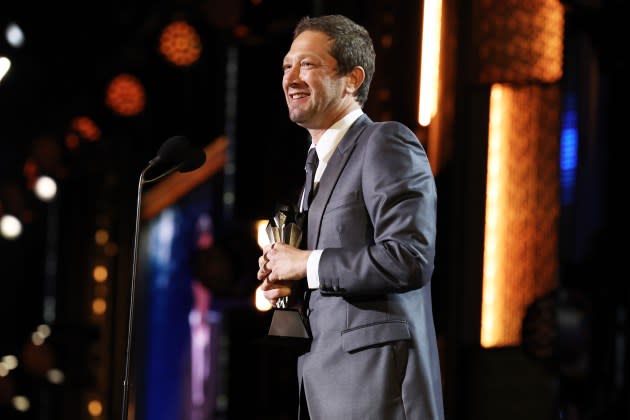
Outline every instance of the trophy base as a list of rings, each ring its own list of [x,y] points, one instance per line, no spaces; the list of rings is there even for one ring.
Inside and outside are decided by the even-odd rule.
[[[310,340],[311,336],[304,318],[298,309],[284,308],[276,308],[274,311],[268,334],[269,336],[286,337]]]

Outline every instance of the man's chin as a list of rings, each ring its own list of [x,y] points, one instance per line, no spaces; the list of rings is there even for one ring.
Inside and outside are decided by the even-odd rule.
[[[293,122],[299,125],[301,125],[305,124],[308,120],[302,113],[289,113],[289,119]]]

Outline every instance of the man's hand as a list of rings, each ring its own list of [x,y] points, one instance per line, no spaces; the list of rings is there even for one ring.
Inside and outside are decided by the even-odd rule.
[[[307,261],[311,251],[307,250],[302,250],[286,244],[279,243],[275,243],[264,247],[262,256],[259,259],[259,270],[256,277],[263,282],[261,286],[265,297],[273,303],[279,298],[290,295],[293,282],[306,277],[306,271]]]

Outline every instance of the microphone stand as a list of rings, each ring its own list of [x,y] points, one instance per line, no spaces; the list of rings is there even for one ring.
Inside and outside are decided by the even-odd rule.
[[[179,168],[181,165],[176,165],[166,172],[159,176],[148,180],[144,179],[146,172],[156,164],[161,159],[157,158],[150,162],[140,175],[137,190],[137,198],[133,252],[129,310],[128,329],[123,384],[122,407],[122,420],[127,420],[128,413],[129,376],[134,316],[134,306],[138,260],[140,223],[142,195],[142,186],[147,183],[153,182],[170,174]]]

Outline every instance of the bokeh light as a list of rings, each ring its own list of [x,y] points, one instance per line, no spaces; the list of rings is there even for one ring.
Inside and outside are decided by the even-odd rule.
[[[106,90],[106,104],[117,114],[124,116],[135,116],[144,110],[146,98],[144,87],[138,78],[130,74],[124,73],[117,76],[111,81]]]
[[[202,46],[200,37],[194,27],[182,20],[178,20],[171,23],[165,27],[160,37],[159,48],[160,53],[170,62],[178,66],[190,66],[198,60],[201,54]]]

